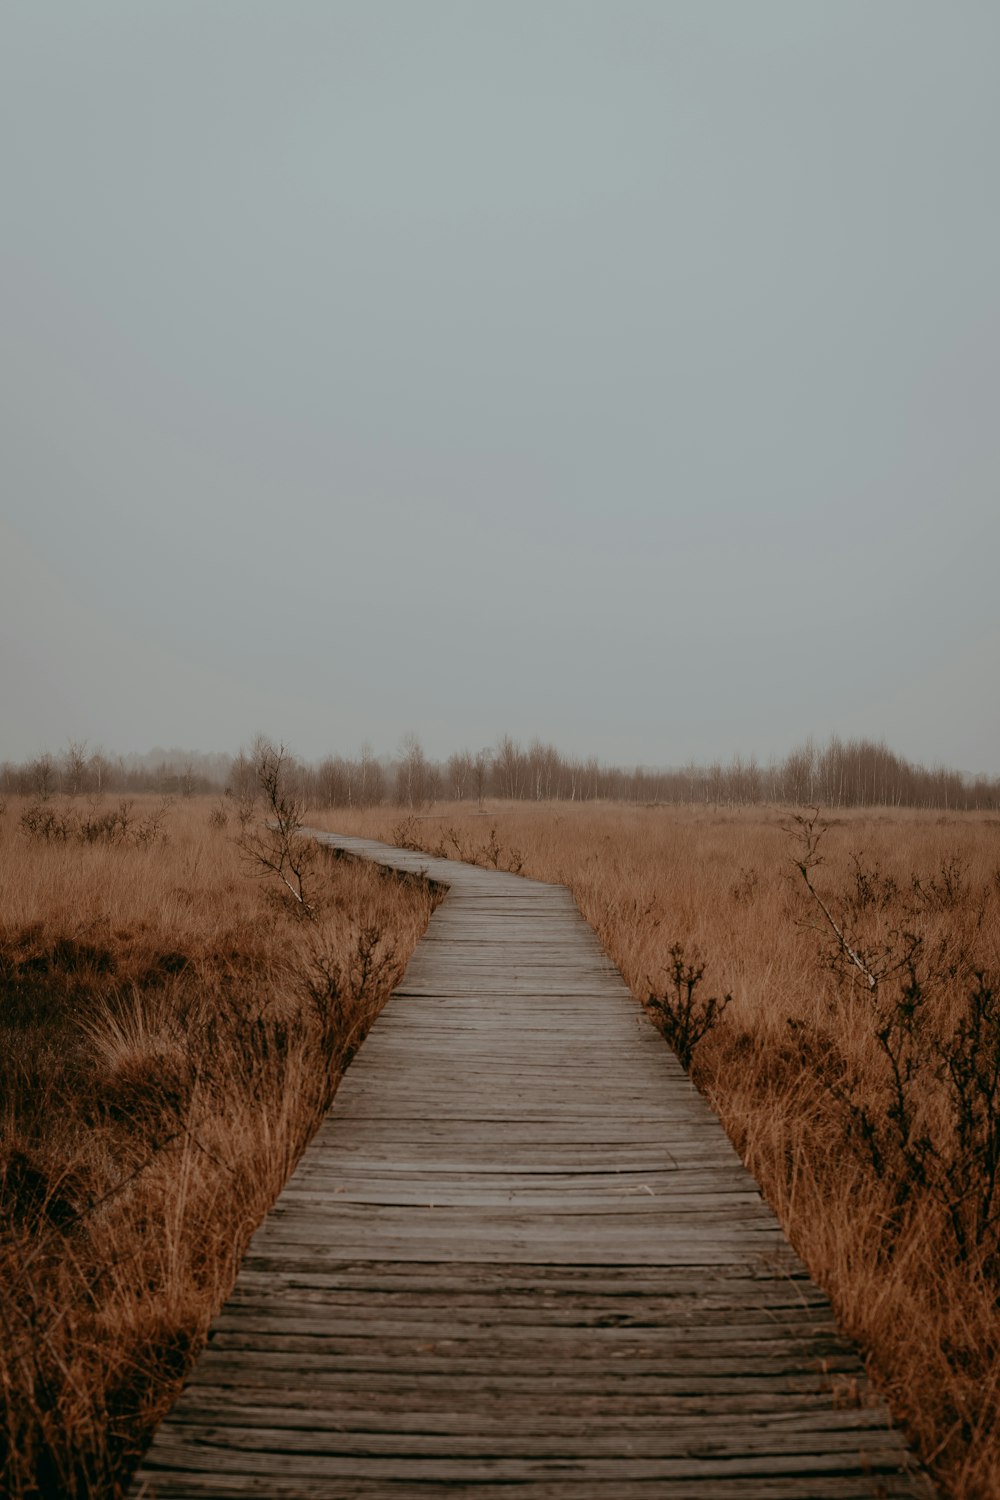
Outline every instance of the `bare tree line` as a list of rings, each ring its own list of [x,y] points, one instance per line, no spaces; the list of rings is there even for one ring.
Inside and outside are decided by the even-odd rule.
[[[288,766],[299,797],[313,807],[370,807],[388,803],[419,809],[445,800],[481,804],[489,800],[589,802],[601,800],[645,805],[698,803],[715,806],[770,804],[820,805],[828,808],[901,807],[949,810],[996,810],[1000,805],[1000,777],[972,776],[942,767],[926,768],[898,755],[880,741],[833,738],[822,747],[810,740],[779,760],[762,763],[752,756],[667,769],[605,765],[596,758],[567,755],[537,738],[526,745],[505,734],[490,748],[456,751],[444,760],[430,759],[416,735],[405,735],[394,757],[378,757],[367,743],[356,756],[332,755],[312,764],[290,757]],[[21,794],[43,800],[57,794],[72,796],[151,792],[177,796],[228,792],[239,797],[252,773],[252,756],[242,751],[235,756],[156,750],[143,757],[116,756],[73,739],[60,755],[45,753],[22,763],[0,762],[0,794]]]
[[[222,791],[229,778],[234,757],[227,754],[155,749],[144,755],[122,755],[106,751],[102,745],[91,748],[85,740],[69,740],[66,749],[57,755],[47,751],[22,762],[0,761],[0,794],[28,795],[43,800],[58,794],[71,796],[153,792],[167,795],[188,796]]]

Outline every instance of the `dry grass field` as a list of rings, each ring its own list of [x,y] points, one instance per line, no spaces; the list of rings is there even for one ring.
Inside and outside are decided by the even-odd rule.
[[[659,999],[655,1012],[681,1043],[694,1041],[708,1001],[733,999],[693,1051],[692,1070],[818,1282],[830,1293],[843,1324],[867,1351],[870,1370],[946,1494],[964,1499],[1000,1495],[1000,1366],[997,1359],[1000,1264],[1000,820],[985,815],[896,812],[843,813],[812,826],[778,810],[548,805],[478,810],[464,803],[423,816],[387,809],[316,816],[324,825],[567,883],[638,997]]]
[[[0,819],[0,1493],[14,1497],[117,1496],[154,1423],[164,1413],[234,1278],[244,1247],[328,1105],[342,1068],[394,982],[431,913],[427,885],[386,876],[369,866],[322,857],[309,872],[315,921],[298,918],[286,892],[242,857],[234,842],[234,817],[218,800],[190,799],[167,808],[150,797],[92,805],[80,797],[33,806],[12,799]]]
[[[12,1495],[115,1495],[229,1289],[243,1248],[331,1098],[336,1079],[427,922],[432,893],[357,863],[319,859],[305,871],[314,920],[304,920],[292,893],[239,850],[234,805],[192,797],[163,810],[152,798],[92,807],[81,797],[32,807],[13,798],[0,818],[0,1189],[0,1378],[4,1447],[0,1489]],[[463,803],[423,816],[392,809],[308,815],[308,821],[566,883],[638,996],[651,1001],[815,1276],[826,1289],[945,1493],[967,1500],[1000,1494],[996,1307],[1000,1274],[1000,820],[977,814],[840,813],[827,829],[773,809],[536,805],[478,810]]]

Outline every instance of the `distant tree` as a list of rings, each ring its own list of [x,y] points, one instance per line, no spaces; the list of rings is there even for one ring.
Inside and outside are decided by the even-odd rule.
[[[368,807],[381,804],[390,792],[409,807],[425,806],[443,794],[462,800],[475,796],[481,809],[487,795],[512,799],[623,800],[634,802],[753,804],[759,802],[838,807],[899,806],[953,810],[997,810],[1000,805],[1000,777],[968,776],[942,766],[927,767],[907,761],[880,741],[832,738],[821,748],[811,741],[766,764],[736,756],[730,762],[657,770],[601,766],[596,758],[567,757],[536,738],[526,751],[509,735],[502,736],[494,750],[455,752],[443,766],[429,761],[415,734],[402,740],[399,758],[388,772],[366,742],[357,758],[333,756],[310,768],[290,758],[286,771],[300,797],[320,805]],[[43,801],[58,792],[135,793],[153,791],[193,794],[223,789],[238,802],[256,775],[251,757],[242,751],[237,757],[155,748],[142,755],[110,756],[100,748],[88,754],[85,742],[70,740],[67,750],[54,759],[48,752],[24,762],[0,764],[0,790],[9,795],[27,795]]]
[[[63,781],[65,790],[73,797],[87,789],[89,766],[86,741],[69,739],[63,762]]]
[[[371,744],[366,741],[361,746],[358,768],[358,804],[363,807],[377,806],[384,800],[385,790],[385,776],[383,768],[376,758]]]
[[[583,767],[582,786],[582,794],[585,800],[595,800],[599,794],[599,781],[600,771],[598,759],[592,756],[588,758]]]
[[[472,785],[474,770],[473,758],[469,750],[451,754],[447,763],[448,791],[455,800],[462,802],[468,794]]]
[[[236,802],[238,809],[253,804],[256,787],[256,775],[253,760],[242,748],[234,758],[231,767],[226,789],[226,794]]]
[[[527,758],[529,794],[537,800],[549,800],[557,795],[562,767],[561,758],[553,746],[542,742],[536,738],[529,747]]]
[[[400,756],[397,769],[396,786],[397,802],[412,808],[428,805],[432,798],[433,791],[430,765],[418,737],[411,732],[402,737],[400,744]]]
[[[317,798],[321,805],[330,808],[352,805],[353,780],[351,764],[341,756],[325,758],[316,769],[314,778]]]
[[[500,797],[512,800],[518,799],[523,793],[527,769],[525,756],[519,744],[509,735],[503,735],[498,741],[494,752],[493,763],[493,774],[497,792]]]
[[[100,746],[91,753],[88,764],[88,772],[90,783],[98,795],[102,794],[113,769],[112,764]]]
[[[57,790],[57,771],[52,757],[47,751],[32,760],[28,768],[27,780],[32,792],[42,801],[48,800]]]
[[[488,749],[483,748],[478,751],[473,758],[472,779],[478,805],[482,808],[492,772],[492,755]]]

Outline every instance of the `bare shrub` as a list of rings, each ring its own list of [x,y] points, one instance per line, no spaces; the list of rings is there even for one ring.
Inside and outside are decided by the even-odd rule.
[[[29,837],[52,842],[67,842],[71,836],[74,825],[68,812],[62,813],[50,807],[43,800],[32,804],[23,811],[20,817],[20,826]]]
[[[697,954],[691,962],[686,961],[683,946],[675,942],[670,949],[670,962],[665,982],[648,993],[644,1001],[685,1070],[690,1069],[695,1048],[719,1021],[732,999],[732,995],[706,996],[699,993],[704,977],[706,965]]]
[[[229,826],[229,813],[224,800],[221,797],[208,816],[208,826],[217,832],[223,832]]]
[[[422,848],[418,835],[418,823],[416,817],[411,814],[391,827],[389,835],[389,842],[396,847],[414,851],[418,851]]]
[[[815,811],[797,816],[789,830],[800,847],[794,862],[834,941],[821,952],[821,961],[840,977],[862,975],[871,1003],[856,1019],[869,1027],[878,1066],[856,1067],[843,1075],[820,1072],[821,1080],[843,1107],[847,1132],[864,1149],[876,1178],[886,1182],[894,1201],[886,1232],[896,1235],[904,1208],[927,1195],[943,1208],[959,1262],[976,1255],[984,1266],[999,1269],[1000,1230],[1000,1000],[995,982],[972,954],[969,921],[934,941],[920,922],[940,914],[971,913],[971,934],[980,930],[987,894],[977,901],[968,878],[966,861],[949,854],[930,877],[916,872],[902,885],[857,851],[851,857],[851,881],[840,895],[821,895],[814,881],[820,839],[826,830]],[[875,916],[884,930],[880,942],[856,925]]]
[[[63,804],[51,801],[32,802],[22,811],[19,822],[23,831],[29,838],[52,843],[102,844],[112,846],[145,847],[166,841],[166,817],[171,806],[170,799],[165,798],[137,813],[134,799],[122,799],[114,806],[107,806],[98,799],[92,800],[83,812],[75,803]]]
[[[347,941],[333,942],[328,934],[313,944],[301,968],[301,980],[319,1027],[323,1051],[332,1063],[337,1053],[344,1067],[354,1054],[375,1017],[385,995],[390,992],[403,972],[394,945],[378,925],[368,924],[352,930]]]
[[[910,964],[922,941],[918,934],[892,926],[878,942],[865,944],[850,934],[845,916],[874,905],[883,911],[888,903],[884,891],[878,896],[880,878],[875,874],[864,874],[857,855],[853,855],[855,888],[842,903],[843,911],[835,915],[828,901],[817,888],[812,873],[825,862],[819,847],[829,827],[815,807],[804,813],[797,813],[784,828],[798,848],[792,861],[823,920],[823,925],[816,929],[815,924],[801,918],[802,925],[810,926],[832,939],[832,948],[827,948],[827,961],[831,969],[850,978],[860,976],[873,996],[877,997],[880,984]]]
[[[319,853],[314,842],[301,836],[304,800],[294,785],[294,761],[284,744],[275,745],[264,737],[257,737],[250,755],[252,774],[245,782],[240,795],[239,816],[240,830],[237,843],[250,868],[261,878],[274,877],[299,914],[307,918],[316,918],[316,896],[310,883]]]
[[[442,858],[454,858],[486,868],[500,869],[512,873],[520,873],[523,867],[523,855],[519,850],[502,844],[497,833],[497,829],[494,824],[490,829],[488,841],[478,843],[463,838],[453,826],[449,826],[433,852]],[[420,847],[412,844],[406,847]]]

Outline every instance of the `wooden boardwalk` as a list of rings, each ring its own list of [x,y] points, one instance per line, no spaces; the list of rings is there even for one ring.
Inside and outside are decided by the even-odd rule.
[[[653,1500],[790,1500],[933,1495],[864,1379],[863,1369],[712,1114],[631,996],[565,889],[354,839],[321,835],[326,843],[405,869],[424,871],[450,886],[394,995],[344,1078],[331,1112],[257,1236],[189,1384],[155,1438],[132,1494],[164,1500],[211,1496],[311,1497],[512,1495],[530,1500]]]

